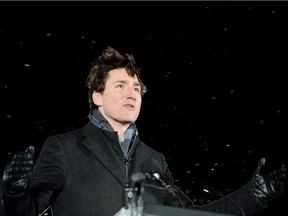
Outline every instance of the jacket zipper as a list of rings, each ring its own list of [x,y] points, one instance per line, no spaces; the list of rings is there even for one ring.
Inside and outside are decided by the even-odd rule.
[[[131,148],[132,150],[135,143],[135,139],[134,139],[131,147],[128,152],[126,156],[124,154],[125,162],[125,174],[126,178],[125,191],[125,199],[126,205],[129,201],[129,199],[131,199],[133,195],[133,188],[130,188],[129,182],[130,184],[129,177],[129,166],[130,164],[129,155],[131,151]]]
[[[129,186],[129,181],[130,183],[129,178],[129,161],[130,163],[129,157],[130,153],[133,148],[135,144],[135,139],[136,141],[135,136],[133,139],[132,146],[130,147],[126,156],[124,154],[125,159],[126,179],[126,186]]]

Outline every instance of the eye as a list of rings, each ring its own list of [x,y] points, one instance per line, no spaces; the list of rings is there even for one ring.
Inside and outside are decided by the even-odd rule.
[[[119,89],[123,88],[123,84],[119,84],[115,86],[117,87],[115,88],[121,88]]]
[[[135,89],[134,90],[139,93],[140,91],[140,87],[135,87]]]

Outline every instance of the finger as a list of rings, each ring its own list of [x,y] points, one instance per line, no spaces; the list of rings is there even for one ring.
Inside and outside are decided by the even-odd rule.
[[[27,158],[27,156],[22,155],[18,155],[18,157],[17,157],[13,160],[8,163],[9,166],[12,167],[20,167],[18,168],[25,167],[32,167],[34,163],[32,159]]]
[[[259,165],[262,166],[264,166],[266,162],[266,160],[263,156],[259,161]]]
[[[35,150],[35,147],[32,145],[30,145],[25,151],[26,154],[27,152],[27,158],[32,159],[33,159]]]
[[[279,167],[278,174],[279,178],[283,180],[283,182],[286,178],[286,168],[284,164],[281,164],[280,169]]]
[[[27,153],[23,152],[17,152],[12,159],[12,161],[21,161],[26,158],[27,158]]]
[[[22,189],[26,188],[28,183],[27,179],[23,178],[25,179],[18,179],[17,181],[11,182],[11,186],[15,189],[17,190],[18,189]]]
[[[260,173],[264,166],[265,166],[266,160],[263,156],[258,162],[256,170],[257,173]]]
[[[10,172],[26,173],[31,171],[32,167],[32,165],[18,164],[20,165],[11,166],[11,168]]]

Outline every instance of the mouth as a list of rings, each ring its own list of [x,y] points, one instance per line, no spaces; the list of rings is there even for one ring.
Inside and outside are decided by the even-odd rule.
[[[134,109],[135,106],[132,104],[126,104],[123,106],[129,109]]]

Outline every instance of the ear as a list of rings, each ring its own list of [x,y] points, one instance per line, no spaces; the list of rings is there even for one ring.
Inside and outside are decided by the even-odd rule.
[[[99,107],[100,106],[102,106],[102,97],[101,93],[94,91],[92,95],[92,98],[95,105]]]

